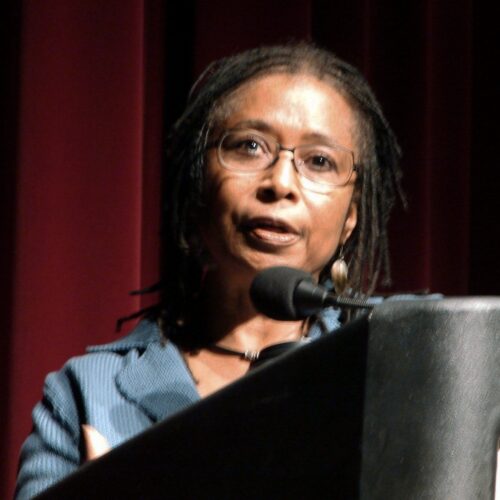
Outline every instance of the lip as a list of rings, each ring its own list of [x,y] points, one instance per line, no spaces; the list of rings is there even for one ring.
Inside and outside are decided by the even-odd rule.
[[[295,227],[286,221],[282,219],[271,217],[252,217],[244,220],[240,225],[240,229],[252,242],[269,247],[280,247],[293,245],[300,237],[300,231]]]

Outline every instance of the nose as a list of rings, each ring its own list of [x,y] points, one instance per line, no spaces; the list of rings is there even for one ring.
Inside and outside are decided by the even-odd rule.
[[[294,201],[299,198],[299,181],[293,161],[294,156],[292,151],[282,149],[278,157],[274,163],[264,171],[265,175],[259,190],[260,196],[267,201],[272,201],[284,199],[288,199]]]

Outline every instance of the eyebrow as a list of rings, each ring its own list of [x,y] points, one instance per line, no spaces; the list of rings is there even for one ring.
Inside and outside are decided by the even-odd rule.
[[[265,132],[272,133],[273,131],[272,127],[267,123],[261,120],[243,120],[245,121],[238,122],[235,126],[230,128],[236,130],[241,129],[245,129],[249,128]]]
[[[230,127],[234,130],[245,129],[249,128],[274,135],[275,135],[275,129],[265,121],[252,119],[250,120],[246,120],[239,122],[233,127]],[[340,146],[345,148],[347,146],[344,146],[329,136],[320,132],[311,131],[303,135],[303,140],[308,141],[315,141],[329,145]]]

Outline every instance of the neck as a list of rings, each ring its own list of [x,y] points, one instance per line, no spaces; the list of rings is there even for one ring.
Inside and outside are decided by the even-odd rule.
[[[257,312],[250,301],[249,292],[252,277],[237,282],[215,273],[208,274],[201,299],[201,307],[200,316],[203,320],[203,326],[209,343],[240,351],[259,351],[270,345],[297,340],[301,338],[304,333],[304,325],[302,321],[288,322],[273,320]]]

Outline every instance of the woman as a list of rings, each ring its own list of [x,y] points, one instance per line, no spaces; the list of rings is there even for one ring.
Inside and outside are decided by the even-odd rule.
[[[191,94],[186,111],[174,127],[169,143],[166,197],[165,260],[161,303],[130,335],[114,343],[90,348],[87,355],[70,360],[60,371],[47,377],[43,400],[33,409],[34,429],[22,448],[17,497],[28,498],[52,484],[109,446],[116,446],[153,424],[245,375],[252,361],[265,347],[317,336],[340,326],[340,311],[325,311],[321,318],[287,322],[275,321],[256,312],[247,292],[258,271],[280,264],[305,270],[323,283],[332,279],[340,294],[346,286],[346,260],[350,263],[349,294],[371,293],[382,270],[388,278],[387,234],[386,229],[389,213],[399,188],[399,148],[379,106],[363,77],[353,68],[328,52],[303,44],[256,49],[213,63],[203,74]]]

